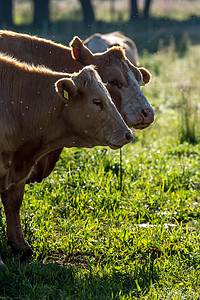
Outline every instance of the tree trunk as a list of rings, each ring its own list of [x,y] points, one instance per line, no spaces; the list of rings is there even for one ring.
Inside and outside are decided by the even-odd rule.
[[[2,25],[7,25],[11,26],[13,25],[12,14],[12,0],[0,0],[0,21]]]
[[[83,14],[84,21],[86,24],[90,24],[94,23],[95,20],[93,8],[91,2],[91,0],[80,0],[81,6],[82,6]]]
[[[144,18],[147,18],[145,19],[149,18],[149,14],[150,8],[151,0],[146,0],[144,10]]]
[[[138,19],[138,9],[137,0],[130,0],[130,11],[131,9],[130,21],[134,21],[137,17]]]
[[[34,0],[34,19],[33,23],[35,27],[47,27],[49,23],[49,0]]]

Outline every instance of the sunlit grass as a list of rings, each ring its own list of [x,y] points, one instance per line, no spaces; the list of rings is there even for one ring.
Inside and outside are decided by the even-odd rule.
[[[163,18],[182,21],[190,19],[192,20],[200,17],[200,5],[199,1],[186,1],[181,0],[177,1],[170,0],[172,1],[152,1],[150,12],[150,17],[157,18]],[[125,23],[129,21],[130,17],[130,1],[126,0],[117,1],[103,0],[105,1],[96,0],[92,2],[95,14],[96,20],[97,21],[120,23]],[[54,22],[60,21],[64,21],[69,20],[78,21],[82,20],[82,14],[80,2],[78,0],[62,1],[52,0],[49,7],[50,15],[50,20]],[[33,20],[33,1],[16,1],[14,4],[13,16],[15,25],[31,24]],[[143,18],[144,1],[140,1],[138,6],[139,16]]]
[[[18,1],[13,4],[13,14],[12,12],[13,18],[13,23],[16,25],[24,25],[24,24],[28,25],[32,24],[33,20],[33,11],[34,7],[33,5],[33,1],[21,2]]]
[[[152,2],[151,11],[151,16],[153,16],[159,18],[167,18],[175,20],[183,21],[189,19],[193,16],[194,17],[200,17],[200,5],[199,1],[194,1],[180,0],[176,1],[170,0],[172,1],[154,1]]]

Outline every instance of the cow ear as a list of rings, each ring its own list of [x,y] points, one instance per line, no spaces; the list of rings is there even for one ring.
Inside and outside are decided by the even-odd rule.
[[[55,83],[56,89],[57,92],[64,101],[67,102],[71,99],[69,98],[75,98],[78,94],[77,88],[72,79],[70,79],[64,78],[66,79],[61,79],[59,80]]]
[[[145,86],[146,85],[150,82],[151,78],[151,75],[149,71],[144,68],[139,68],[140,72],[142,73],[143,81],[141,85]]]
[[[110,55],[114,56],[119,59],[125,59],[125,52],[123,48],[119,46],[113,46],[110,48],[108,48],[107,53],[110,57]]]
[[[78,61],[85,66],[88,65],[92,64],[93,62],[94,55],[92,53],[83,43],[82,39],[81,41],[76,35],[70,43],[71,50],[72,56],[74,59]]]

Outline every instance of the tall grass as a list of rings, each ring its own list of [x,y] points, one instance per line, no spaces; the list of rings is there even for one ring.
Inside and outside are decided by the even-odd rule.
[[[188,97],[188,93],[184,91],[183,90],[182,95],[183,103],[181,104],[180,111],[180,120],[179,133],[179,137],[180,143],[188,142],[189,143],[196,144],[200,142],[200,119],[199,104],[191,101]]]

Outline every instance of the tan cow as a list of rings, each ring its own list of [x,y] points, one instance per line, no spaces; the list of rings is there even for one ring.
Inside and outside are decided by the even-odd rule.
[[[150,73],[145,69],[136,67],[124,56],[124,52],[119,48],[112,48],[104,53],[96,54],[95,55],[86,47],[82,43],[76,36],[71,43],[71,48],[43,39],[23,34],[20,34],[8,31],[0,31],[0,51],[8,54],[22,61],[35,64],[41,64],[55,71],[62,72],[62,71],[71,73],[72,72],[78,71],[87,65],[95,65],[102,80],[106,85],[115,104],[128,126],[138,129],[142,129],[148,127],[154,120],[154,110],[147,100],[140,88],[141,84],[148,84],[151,77]]]
[[[118,46],[122,47],[125,51],[127,57],[135,66],[139,66],[140,64],[138,58],[138,51],[136,46],[132,39],[129,38],[119,31],[109,33],[105,34],[96,33],[87,38],[84,42],[85,45],[94,53],[104,52],[109,48],[114,46]]]
[[[113,100],[125,121],[130,126],[138,129],[142,129],[149,126],[154,120],[154,112],[140,88],[143,81],[147,85],[151,76],[149,72],[143,68],[138,69],[129,62],[126,58],[123,51],[119,48],[110,49],[104,53],[100,54],[92,54],[82,43],[77,37],[72,41],[71,48],[55,43],[51,41],[27,35],[6,31],[0,31],[0,51],[6,52],[22,61],[37,64],[41,64],[59,72],[63,71],[70,72],[78,71],[87,65],[92,64],[96,66],[98,72],[109,91]],[[34,166],[26,180],[27,183],[36,181],[39,182],[50,174],[56,163],[63,148],[62,147],[41,157]],[[9,197],[15,199],[16,195],[21,193],[17,186],[9,189]],[[6,197],[5,192],[3,197]]]
[[[93,54],[82,43],[79,38],[75,37],[71,44],[71,48],[53,42],[48,40],[9,31],[0,31],[0,51],[6,52],[22,61],[31,63],[44,65],[56,71],[61,71],[72,72],[80,70],[83,66],[91,64],[95,65],[102,79],[109,91],[113,101],[117,107],[128,126],[138,129],[142,129],[148,127],[154,120],[154,110],[148,102],[140,88],[143,81],[145,85],[150,81],[151,75],[145,68],[137,68],[130,63],[126,58],[123,51],[119,48],[110,49],[102,54]],[[40,182],[51,173],[62,151],[62,147],[42,157],[37,163],[27,182],[27,183],[36,181]]]
[[[7,226],[7,234],[8,242],[11,246],[23,249],[29,249],[29,244],[25,241],[20,222],[19,212],[23,197],[26,180],[31,174],[37,161],[44,155],[56,149],[63,147],[93,147],[97,145],[109,146],[113,149],[119,148],[131,141],[132,134],[114,105],[107,90],[103,84],[98,74],[93,67],[85,67],[78,73],[71,74],[55,72],[41,67],[36,67],[21,63],[7,56],[0,54],[0,75],[1,79],[0,84],[0,192],[6,216]]]

